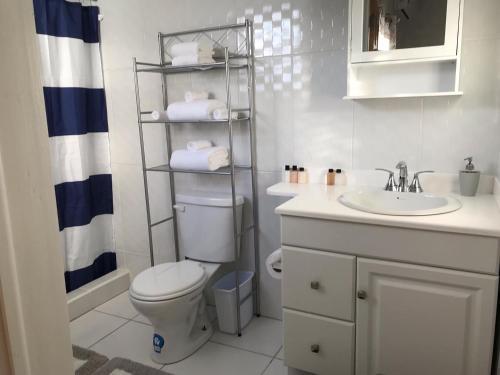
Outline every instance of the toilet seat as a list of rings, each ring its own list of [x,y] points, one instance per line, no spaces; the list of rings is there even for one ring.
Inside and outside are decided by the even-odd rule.
[[[135,277],[130,288],[130,297],[144,301],[164,301],[184,296],[204,286],[207,279],[206,273],[200,262],[196,262],[183,260],[179,262],[164,263],[145,270]]]

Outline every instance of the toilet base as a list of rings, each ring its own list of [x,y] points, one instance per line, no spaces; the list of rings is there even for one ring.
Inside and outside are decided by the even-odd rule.
[[[143,295],[134,293],[131,286],[130,299],[134,307],[151,322],[154,332],[151,341],[152,346],[151,357],[154,362],[161,364],[169,364],[181,361],[192,354],[208,341],[213,333],[212,325],[208,317],[204,295],[207,280],[217,269],[220,265],[212,265],[208,267],[197,262],[193,262],[198,266],[203,266],[206,280],[195,289],[184,295],[163,299],[153,299],[149,294],[145,298],[151,299],[142,299]],[[146,270],[145,273],[152,271]]]
[[[155,332],[153,336],[153,346],[151,354],[151,357],[154,362],[161,364],[170,364],[178,362],[190,356],[209,340],[213,333],[213,328],[211,324],[205,329],[195,332],[196,337],[191,337],[189,344],[184,344],[180,346],[173,342],[169,348],[169,340],[168,336],[164,335],[160,332]],[[163,349],[158,352],[155,346],[155,340],[161,340],[160,336],[164,341]]]

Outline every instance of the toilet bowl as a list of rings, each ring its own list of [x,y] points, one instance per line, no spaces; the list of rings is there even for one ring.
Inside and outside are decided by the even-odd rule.
[[[177,219],[180,254],[190,259],[174,263],[164,263],[148,269],[136,276],[131,285],[129,295],[132,303],[139,312],[149,319],[154,328],[152,358],[156,362],[164,364],[180,361],[190,355],[208,340],[213,331],[207,315],[203,291],[209,279],[219,267],[219,263],[227,263],[236,260],[240,244],[234,245],[233,199],[231,195],[219,193],[191,192],[176,195],[175,211]],[[239,231],[241,228],[244,198],[236,195],[236,220]]]
[[[129,290],[130,299],[135,308],[151,322],[154,329],[151,357],[157,363],[165,364],[177,362],[189,356],[207,341],[213,333],[212,327],[207,314],[205,300],[203,292],[208,280],[220,266],[216,264],[185,260],[174,263],[164,263],[145,270],[134,279]]]

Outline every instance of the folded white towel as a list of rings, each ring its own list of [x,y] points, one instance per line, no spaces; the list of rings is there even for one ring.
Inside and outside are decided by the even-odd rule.
[[[198,42],[194,41],[196,42],[192,42],[178,43],[173,45],[170,49],[170,55],[173,57],[189,55],[205,54],[205,55],[213,56],[213,48],[208,45],[202,45]]]
[[[206,148],[196,151],[188,151],[187,149],[177,150],[172,153],[170,163],[170,167],[174,169],[179,169],[209,171],[214,171],[218,169],[229,165],[229,154],[227,149],[223,147],[209,147],[211,148]]]
[[[187,143],[187,150],[192,151],[196,151],[207,148],[212,147],[212,142],[209,140],[199,140],[195,141],[191,141]]]
[[[175,56],[172,60],[172,66],[192,65],[205,64],[210,64],[215,62],[215,61],[211,56],[207,55],[201,55],[195,54],[193,55],[187,55]]]
[[[184,97],[186,102],[191,102],[195,100],[204,100],[208,99],[209,95],[209,93],[205,91],[186,91]]]
[[[156,121],[167,121],[168,119],[167,112],[163,110],[162,111],[154,110],[151,114],[152,119]]]
[[[215,120],[227,120],[228,118],[228,112],[227,108],[223,107],[225,108],[219,108],[215,109],[212,113],[212,118]],[[233,119],[237,119],[239,115],[237,112],[232,112],[231,117]]]
[[[211,99],[205,100],[198,100],[190,102],[175,102],[170,104],[167,109],[167,115],[170,120],[185,121],[194,120],[208,120],[213,119],[212,114],[216,109],[225,108],[225,104],[219,100]]]

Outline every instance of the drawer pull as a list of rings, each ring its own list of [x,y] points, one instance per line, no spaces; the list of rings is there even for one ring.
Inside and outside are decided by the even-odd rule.
[[[357,292],[357,297],[362,300],[366,299],[367,298],[367,294],[366,291],[361,290]]]
[[[319,282],[317,281],[312,281],[310,284],[311,289],[318,290],[320,286]]]
[[[319,353],[320,348],[319,344],[314,344],[312,345],[311,346],[311,352],[315,353]]]

